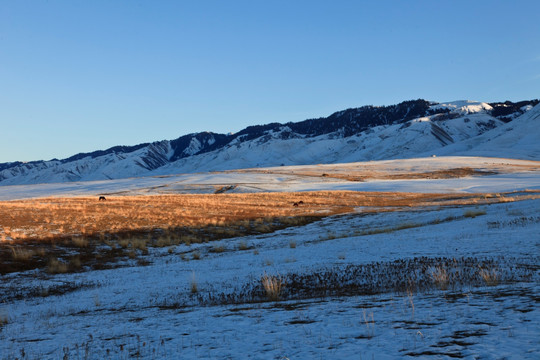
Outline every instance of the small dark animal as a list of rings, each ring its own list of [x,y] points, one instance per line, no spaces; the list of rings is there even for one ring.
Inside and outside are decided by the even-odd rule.
[[[303,201],[299,201],[298,204],[301,205],[305,203]]]
[[[298,207],[300,205],[296,202],[294,203],[293,204],[294,207]]]
[[[103,196],[100,196],[99,199],[99,201],[104,201],[107,199]]]

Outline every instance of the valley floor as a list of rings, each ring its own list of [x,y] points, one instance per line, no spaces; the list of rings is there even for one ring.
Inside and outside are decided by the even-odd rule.
[[[165,247],[147,247],[137,259],[124,258],[113,267],[60,274],[47,273],[44,268],[0,274],[0,359],[189,359],[206,358],[229,359],[393,359],[397,358],[540,359],[540,200],[536,194],[527,199],[508,198],[501,202],[455,203],[397,207],[390,212],[378,212],[358,205],[353,211],[267,233]],[[232,192],[262,192],[323,190],[402,191],[421,193],[493,193],[491,199],[500,199],[498,192],[540,190],[540,169],[536,161],[478,158],[432,158],[349,164],[342,169],[333,165],[290,167],[80,183],[0,187],[0,200],[28,199],[50,196],[93,196],[110,196],[160,194]],[[22,249],[12,248],[13,256],[24,256]]]
[[[472,193],[505,192],[529,189],[540,189],[540,161],[479,157],[462,157],[450,156],[446,157],[388,160],[384,161],[273,167],[206,173],[155,176],[96,181],[23,185],[0,186],[0,201],[44,197],[94,196],[103,195],[207,194],[226,187],[232,188],[228,192],[244,193],[263,192],[286,192],[335,190],[409,192],[432,193],[452,193],[459,192]]]

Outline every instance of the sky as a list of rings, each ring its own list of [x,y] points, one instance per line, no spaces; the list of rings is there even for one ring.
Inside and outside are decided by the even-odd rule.
[[[489,102],[509,100],[516,101],[540,97],[540,1],[459,1],[386,1],[251,0],[247,1],[152,1],[0,0],[0,162],[62,159],[78,153],[168,139],[199,131],[236,132],[250,125],[295,121],[327,116],[336,111],[366,105],[388,105],[419,98],[438,102],[466,99]]]

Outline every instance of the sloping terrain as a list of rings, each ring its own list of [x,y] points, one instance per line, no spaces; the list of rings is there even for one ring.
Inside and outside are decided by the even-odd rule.
[[[441,155],[451,154],[456,155],[498,156],[498,154],[507,153],[509,157],[527,159],[540,159],[540,106],[536,106],[521,116],[510,122],[478,136],[444,148],[439,151]]]
[[[137,176],[164,175],[269,166],[336,163],[405,158],[440,154],[451,155],[485,143],[485,148],[479,147],[478,152],[492,156],[537,159],[536,143],[527,140],[527,145],[517,141],[515,147],[490,147],[491,130],[504,126],[513,128],[513,140],[523,136],[534,137],[535,132],[530,133],[539,119],[533,117],[528,121],[518,121],[520,115],[525,116],[537,101],[489,104],[469,101],[433,104],[421,99],[384,107],[369,106],[341,111],[324,118],[284,124],[275,123],[249,127],[235,134],[198,133],[183,136],[175,140],[129,146],[118,146],[107,150],[84,154],[78,154],[66,159],[23,163],[18,162],[0,164],[0,185],[31,184],[60,182],[117,179]],[[522,127],[521,123],[531,124]]]
[[[232,171],[85,182],[0,186],[0,197],[26,200],[7,203],[1,219],[15,219],[2,229],[3,271],[0,284],[0,359],[64,359],[249,358],[403,358],[539,358],[539,299],[540,170],[539,161],[470,157],[433,157],[414,159],[248,169]],[[185,224],[194,222],[193,213],[213,226],[188,233]],[[109,220],[119,225],[115,232],[96,236],[85,225],[100,231]],[[292,191],[343,190],[384,191],[373,193],[300,193]],[[152,232],[125,232],[124,225],[137,223],[152,227]],[[232,216],[244,211],[252,218],[229,224],[221,210]],[[35,239],[37,227],[63,237],[52,239]],[[287,224],[263,217],[276,210]],[[346,211],[326,212],[331,197],[332,206],[347,207]],[[307,211],[315,211],[320,217],[301,221]],[[61,200],[53,196],[95,195]],[[163,229],[171,220],[176,222],[172,230]],[[98,194],[106,194],[107,201],[98,202]],[[258,192],[247,196],[233,192]],[[191,201],[170,202],[185,197]]]
[[[467,157],[439,157],[347,163],[257,168],[219,172],[155,176],[95,181],[24,185],[0,186],[0,200],[10,200],[46,197],[95,196],[151,195],[168,194],[211,194],[222,190],[235,193],[313,191],[336,190],[365,191],[390,191],[440,193],[466,192],[470,193],[487,192],[502,192],[540,188],[540,161],[497,158]]]

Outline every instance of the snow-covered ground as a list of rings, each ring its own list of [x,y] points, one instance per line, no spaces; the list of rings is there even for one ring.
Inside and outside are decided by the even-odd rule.
[[[463,215],[469,208],[454,208],[374,214],[355,214],[329,218],[300,228],[291,228],[272,234],[219,241],[226,250],[220,254],[208,251],[217,244],[181,245],[171,254],[161,250],[151,250],[149,266],[132,266],[115,269],[46,277],[31,273],[2,276],[2,301],[0,311],[6,323],[0,327],[0,353],[4,359],[17,358],[24,352],[28,358],[60,359],[67,353],[70,359],[135,358],[334,358],[462,357],[469,358],[539,358],[540,313],[538,307],[539,285],[540,199],[479,207],[486,214],[472,218]],[[338,266],[393,262],[417,257],[458,259],[462,257],[493,260],[495,265],[500,261],[531,266],[533,276],[524,281],[493,286],[461,286],[453,289],[406,293],[386,291],[373,295],[319,297],[311,299],[228,305],[198,305],[190,290],[193,280],[198,284],[198,294],[238,293],[244,284],[257,284],[265,273],[276,275],[315,273]],[[28,296],[36,287],[43,292],[69,283],[81,289],[61,295]],[[413,223],[417,227],[363,236],[358,230],[381,228],[397,228],[406,223]],[[182,260],[180,254],[189,254],[196,250],[202,255],[200,260]],[[238,251],[240,241],[248,244],[250,250]]]
[[[0,200],[8,200],[54,196],[96,196],[102,194],[124,195],[186,193],[212,193],[218,188],[231,185],[236,186],[234,192],[255,192],[337,190],[368,191],[434,192],[444,193],[455,192],[502,192],[540,188],[540,161],[476,157],[453,157],[449,156],[336,164],[327,164],[296,166],[283,166],[272,168],[259,168],[218,172],[145,177],[94,181],[25,185],[0,186]],[[490,171],[498,174],[445,179],[416,179],[384,180],[387,175],[398,174],[419,174],[431,171],[448,170],[458,168],[470,168],[485,172]],[[354,174],[367,177],[365,181],[350,181],[334,177],[322,177],[324,173],[341,175]]]
[[[540,359],[540,311],[538,305],[540,294],[540,199],[501,204],[437,208],[415,208],[389,213],[364,213],[360,208],[353,214],[330,217],[305,226],[285,229],[271,234],[235,238],[204,244],[180,245],[172,249],[150,249],[146,267],[131,263],[119,268],[60,275],[47,275],[34,271],[4,275],[0,279],[0,358],[58,359],[197,358],[309,359],[433,358]],[[452,179],[350,181],[304,174],[330,172],[330,165],[303,167],[283,167],[250,171],[199,174],[76,183],[0,187],[1,199],[111,193],[209,192],[217,185],[234,184],[242,191],[293,191],[331,189],[436,192],[462,191],[485,192],[540,189],[537,162],[479,158],[429,158],[416,160],[349,164],[351,170],[372,166],[367,171],[410,172],[461,167],[500,169],[500,174]],[[391,275],[379,269],[408,261],[455,264],[470,261],[474,272],[487,265],[501,277],[497,286],[479,281],[450,286],[445,290],[434,285],[428,289],[402,291],[375,284],[378,291],[370,295],[365,291],[309,296],[275,302],[242,301],[245,291],[260,285],[263,274],[280,276],[290,280],[292,275],[329,274],[333,272],[346,276],[352,267],[367,267],[369,275],[381,280],[394,275],[397,282],[434,272],[433,266],[418,272]],[[232,304],[209,300],[221,294],[230,295]],[[223,252],[210,251],[217,246],[223,246]],[[200,260],[193,260],[193,253],[200,254]],[[190,291],[196,282],[197,292]]]

